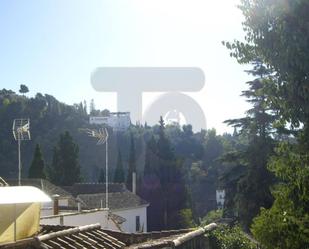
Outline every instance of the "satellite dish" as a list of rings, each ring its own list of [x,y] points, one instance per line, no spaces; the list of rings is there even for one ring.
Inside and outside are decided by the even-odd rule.
[[[21,185],[21,171],[22,167],[21,158],[21,141],[26,140],[31,140],[30,131],[30,120],[29,118],[27,119],[16,119],[13,121],[13,125],[12,129],[14,138],[17,142],[18,140],[18,158],[19,162],[18,167],[19,172],[18,177],[19,185]]]

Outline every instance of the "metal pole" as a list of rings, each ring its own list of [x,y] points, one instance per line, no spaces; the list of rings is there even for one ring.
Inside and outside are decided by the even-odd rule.
[[[14,204],[14,242],[16,242],[17,238],[17,215],[16,208],[16,204]]]
[[[108,135],[107,130],[105,127],[106,137],[106,209],[108,209]]]
[[[19,163],[18,168],[19,171],[18,176],[18,181],[20,187],[21,185],[21,167],[22,169],[21,160],[21,144],[20,133],[18,133],[18,159]]]

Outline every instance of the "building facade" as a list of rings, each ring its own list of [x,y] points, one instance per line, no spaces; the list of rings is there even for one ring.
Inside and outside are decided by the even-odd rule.
[[[90,116],[89,121],[90,124],[95,125],[106,125],[112,128],[117,131],[123,131],[127,130],[130,126],[131,125],[130,114],[129,112],[112,112],[107,116]]]

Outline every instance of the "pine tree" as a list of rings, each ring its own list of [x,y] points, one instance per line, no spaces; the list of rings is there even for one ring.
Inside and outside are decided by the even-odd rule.
[[[44,162],[43,158],[39,144],[37,144],[35,150],[34,156],[30,167],[29,169],[29,173],[28,177],[31,178],[40,178],[45,179],[46,177],[44,170]]]
[[[144,176],[144,180],[147,180],[147,178],[153,178],[159,172],[156,172],[156,168],[157,152],[157,145],[154,136],[151,136],[151,137],[147,144],[146,148],[145,157]]]
[[[114,182],[117,183],[124,183],[125,179],[123,166],[121,154],[120,150],[118,150],[118,155],[117,164],[114,176]]]
[[[80,171],[80,166],[78,160],[79,150],[78,145],[74,143],[73,139],[67,130],[65,133],[61,134],[57,145],[54,149],[52,166],[51,167],[51,181],[57,185],[68,186],[73,185],[81,180]]]
[[[154,150],[156,154],[155,164],[152,167],[149,160],[151,158],[146,158],[146,173],[153,172],[159,178],[159,183],[152,192],[156,196],[156,200],[160,199],[161,200],[154,211],[157,217],[156,226],[163,226],[159,229],[175,229],[180,228],[181,224],[180,223],[182,210],[187,207],[187,195],[184,181],[181,169],[182,165],[181,161],[177,160],[170,142],[165,133],[165,125],[162,117],[160,117],[159,125],[159,137],[156,148],[153,148],[154,144],[153,140],[150,140],[149,145],[149,149]],[[151,155],[149,150],[147,157]]]
[[[136,163],[135,148],[135,144],[133,135],[131,132],[130,139],[130,150],[128,166],[128,173],[126,183],[127,188],[132,191],[132,174],[135,173],[136,173]]]
[[[29,92],[29,90],[27,86],[23,84],[22,85],[21,83],[19,92],[24,95],[24,94]]]
[[[247,72],[257,77],[255,80],[247,82],[249,89],[241,93],[253,107],[247,111],[247,115],[243,118],[224,121],[235,128],[240,129],[239,134],[247,138],[248,144],[243,150],[237,152],[238,154],[236,158],[245,168],[245,174],[239,178],[237,183],[236,204],[240,221],[244,228],[248,230],[254,217],[258,214],[261,207],[270,207],[273,201],[271,196],[270,187],[273,183],[273,177],[267,168],[268,159],[274,153],[274,142],[271,136],[273,129],[272,124],[276,119],[276,115],[271,112],[271,109],[267,101],[268,97],[267,89],[272,82],[266,77],[271,73],[259,60],[255,61],[253,70]]]

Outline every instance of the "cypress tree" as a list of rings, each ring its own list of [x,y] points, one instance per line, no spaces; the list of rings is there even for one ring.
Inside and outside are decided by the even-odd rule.
[[[123,167],[122,158],[120,150],[118,150],[118,157],[117,164],[114,176],[114,182],[117,183],[123,183],[125,180],[124,171]]]
[[[45,179],[46,177],[44,170],[44,162],[43,158],[39,144],[37,144],[35,150],[33,158],[31,165],[29,169],[29,178],[40,178]]]
[[[128,189],[132,191],[132,175],[134,171],[136,174],[136,165],[135,148],[135,144],[133,135],[131,132],[130,141],[130,150],[128,166],[128,172],[126,184]]]
[[[51,170],[51,181],[56,184],[64,186],[69,186],[81,180],[80,173],[80,166],[78,161],[79,149],[78,145],[74,143],[73,139],[67,130],[65,133],[61,134],[57,145],[54,149],[52,165]]]

